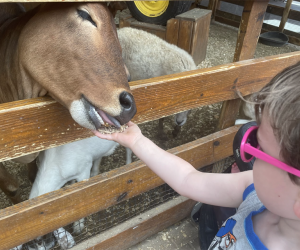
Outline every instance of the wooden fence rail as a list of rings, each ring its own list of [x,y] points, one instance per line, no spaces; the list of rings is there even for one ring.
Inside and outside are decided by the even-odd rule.
[[[280,55],[242,61],[219,66],[160,77],[140,81],[132,82],[131,87],[136,103],[138,112],[133,121],[137,123],[141,123],[153,120],[186,110],[237,98],[236,90],[239,90],[244,96],[257,91],[279,72],[286,67],[300,61],[300,51]],[[0,105],[0,161],[4,161],[34,152],[57,146],[77,140],[92,136],[91,132],[75,123],[66,109],[54,101],[50,98],[36,98],[38,99],[24,100]]]
[[[289,43],[292,43],[296,45],[300,45],[300,37],[299,33],[285,29],[284,28],[287,18],[296,21],[300,21],[300,12],[296,10],[290,9],[291,4],[292,0],[288,0],[285,7],[278,6],[273,4],[268,4],[266,11],[266,13],[273,14],[281,17],[280,27],[264,23],[261,32],[276,31],[280,31],[287,35],[289,39]],[[216,21],[230,25],[236,27],[240,27],[241,17],[238,15],[234,14],[215,8],[214,11],[214,17]],[[244,6],[245,1],[227,0],[222,0],[222,2],[226,2],[235,5]],[[209,0],[212,1],[218,1],[218,7],[221,1],[219,0]],[[206,8],[208,7],[202,6],[200,8]]]
[[[0,249],[7,249],[28,241],[45,234],[79,219],[115,204],[121,200],[128,199],[162,184],[164,182],[140,161],[122,167],[73,185],[18,204],[0,211]],[[237,88],[243,95],[254,93],[270,81],[270,79],[283,69],[300,61],[300,51],[276,56],[237,62],[207,69],[198,70],[135,82],[131,82],[131,88],[137,104],[138,113],[134,119],[135,122],[140,123],[153,120],[185,110],[237,98],[236,92]],[[67,110],[49,98],[39,98],[31,100],[26,100],[0,105],[1,133],[0,157],[1,161],[63,144],[93,135],[88,130],[81,128],[73,122]],[[197,169],[232,155],[232,141],[238,127],[231,127],[195,141],[175,148],[168,151],[188,161]]]

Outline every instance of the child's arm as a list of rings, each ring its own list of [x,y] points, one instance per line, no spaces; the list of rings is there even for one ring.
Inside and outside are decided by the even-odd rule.
[[[233,207],[238,207],[242,201],[242,196],[246,187],[252,183],[252,171],[248,171],[235,174],[220,174],[202,173],[194,169],[194,167],[187,162],[180,158],[163,150],[157,146],[147,138],[142,135],[137,125],[129,122],[129,128],[122,133],[116,133],[108,135],[104,135],[94,131],[97,136],[104,139],[114,140],[126,147],[128,147],[150,168],[176,191],[180,194],[194,200],[213,205]]]

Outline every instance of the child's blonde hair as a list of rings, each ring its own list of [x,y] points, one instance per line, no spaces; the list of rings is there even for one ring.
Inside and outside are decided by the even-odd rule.
[[[261,116],[262,112],[266,112],[270,119],[270,123],[274,131],[274,134],[278,141],[280,146],[280,154],[284,161],[289,165],[300,170],[300,62],[294,65],[285,69],[277,75],[263,88],[255,95],[255,110],[257,122],[260,123]],[[289,173],[291,180],[295,183],[300,184],[300,178],[299,178]]]

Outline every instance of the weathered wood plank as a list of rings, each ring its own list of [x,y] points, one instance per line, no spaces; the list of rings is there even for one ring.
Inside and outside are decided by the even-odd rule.
[[[282,17],[279,27],[279,31],[282,32],[283,32],[284,28],[288,18],[292,3],[292,0],[287,0],[286,6],[285,6]]]
[[[133,163],[78,183],[18,204],[0,211],[0,240],[2,249],[9,249],[15,246],[33,239],[40,235],[43,235],[65,225],[116,204],[120,200],[119,198],[122,194],[123,200],[128,199],[141,193],[163,184],[163,182],[159,177],[140,161]],[[197,169],[210,164],[221,159],[220,157],[226,157],[232,155],[232,142],[239,126],[235,126],[208,136],[167,151],[178,156],[189,162]]]
[[[133,121],[137,123],[141,123],[153,120],[186,110],[199,107],[206,105],[237,98],[236,92],[237,88],[244,95],[248,95],[257,91],[267,83],[279,72],[286,67],[294,64],[300,60],[300,52],[295,52],[263,58],[248,60],[215,67],[176,74],[144,80],[131,83],[131,88],[136,101],[138,111]],[[76,124],[71,118],[67,110],[63,107],[49,98],[41,98],[32,100],[26,100],[10,103],[0,105],[0,161],[6,160],[49,148],[91,136],[92,133]]]
[[[179,25],[180,23],[178,19],[172,18],[167,21],[166,36],[166,41],[172,44],[177,45],[178,39]]]
[[[262,26],[264,17],[268,3],[268,0],[251,0],[245,1],[243,13],[238,36],[234,58],[234,62],[253,58],[260,33]]]
[[[180,22],[183,20],[188,21],[192,23],[192,29],[190,33],[191,37],[191,41],[189,53],[193,58],[197,66],[199,64],[204,60],[205,60],[209,33],[209,29],[211,17],[211,13],[213,13],[209,10],[205,10],[197,8],[196,8],[189,11],[179,15],[175,18],[180,20]],[[180,40],[183,38],[179,37],[178,39]],[[180,27],[181,30],[184,27]]]
[[[215,16],[216,10],[219,6],[220,4],[219,2],[221,1],[217,0],[210,0],[208,5],[207,9],[212,10],[212,14],[211,16],[214,20]]]
[[[98,235],[87,240],[73,247],[72,250],[83,250],[81,249],[90,250],[119,250],[126,249],[144,240],[150,236],[161,231],[185,218],[190,214],[192,209],[196,202],[185,197],[179,196],[146,212],[131,219]]]
[[[243,11],[242,18],[239,29],[237,42],[234,57],[234,62],[253,58],[258,40],[261,30],[263,22],[264,15],[268,4],[268,0],[249,0],[244,3],[244,7]],[[224,102],[222,108],[218,124],[218,130],[234,125],[235,120],[238,113],[240,104],[240,100],[232,100],[230,101]]]
[[[225,19],[229,19],[228,20],[236,22],[238,24],[233,25],[236,27],[240,27],[239,26],[241,20],[241,17],[237,15],[223,11],[219,10],[216,10],[216,15],[219,17],[221,17]]]
[[[217,10],[217,15],[215,18],[216,21],[238,28],[240,23],[241,17],[233,14]],[[285,30],[282,32],[287,35],[289,39],[289,43],[295,44],[296,45],[300,45],[300,34],[289,30]],[[261,32],[262,33],[269,31],[278,31],[278,27],[264,23],[263,24]]]
[[[179,29],[177,46],[182,49],[188,52],[189,54],[191,51],[191,43],[193,35],[193,27],[194,23],[190,21],[182,19],[180,19]]]
[[[236,15],[226,12],[220,10],[216,10],[216,21],[228,24],[235,27],[239,27],[240,22],[241,20],[241,16]],[[281,7],[269,5],[266,12],[269,13],[277,15],[282,16],[283,12],[283,8]],[[300,21],[300,12],[294,10],[290,10],[290,12],[288,18],[291,19],[298,21]],[[278,27],[276,26],[269,25],[267,26],[272,26],[277,32]],[[267,25],[264,22],[263,26]],[[277,8],[282,8],[278,10]],[[268,29],[271,30],[273,29]]]
[[[194,23],[194,33],[191,46],[191,51],[190,53],[192,56],[196,65],[198,65],[203,61],[205,60],[206,56],[208,41],[209,33],[209,29],[211,17],[210,13],[207,17]]]
[[[239,28],[240,22],[235,21],[231,19],[223,17],[222,15],[218,15],[218,13],[215,17],[215,21],[229,25],[234,27]],[[220,13],[224,13],[226,12],[222,12]]]

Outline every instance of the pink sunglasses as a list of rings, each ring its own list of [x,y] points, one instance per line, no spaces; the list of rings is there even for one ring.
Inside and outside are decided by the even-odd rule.
[[[249,162],[255,157],[260,159],[287,172],[297,176],[300,177],[300,171],[267,154],[258,149],[260,148],[260,147],[257,140],[257,134],[258,126],[251,126],[246,132],[243,137],[240,148],[241,159],[245,162]]]

